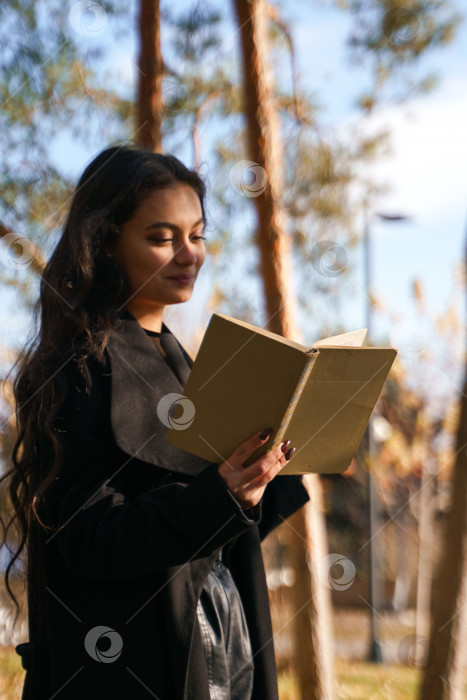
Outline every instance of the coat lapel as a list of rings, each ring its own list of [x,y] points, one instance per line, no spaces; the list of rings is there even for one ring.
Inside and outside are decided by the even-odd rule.
[[[160,341],[163,348],[167,355],[165,359],[177,377],[182,387],[184,387],[188,378],[193,362],[187,353],[182,348],[175,337],[164,323],[162,325],[162,333],[160,337]]]
[[[164,423],[158,415],[157,408],[160,401],[169,394],[183,395],[183,389],[193,363],[191,358],[164,323],[161,344],[168,355],[165,359],[155,347],[149,337],[133,315],[126,308],[121,316],[122,327],[110,329],[107,349],[111,367],[111,423],[117,445],[131,456],[169,470],[195,476],[211,463],[167,442],[168,423]]]

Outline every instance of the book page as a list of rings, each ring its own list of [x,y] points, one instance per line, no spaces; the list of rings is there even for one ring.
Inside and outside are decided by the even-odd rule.
[[[361,347],[365,338],[367,333],[367,328],[358,330],[337,335],[314,342],[310,347],[331,346]]]
[[[249,437],[270,425],[277,431],[307,362],[306,348],[268,332],[245,323],[239,323],[219,314],[213,314],[183,390],[183,396],[191,402],[195,410],[193,420],[181,429],[169,429],[167,436],[168,442],[186,451],[211,461],[227,460],[236,448]],[[260,447],[256,453],[256,458],[272,447],[269,443]]]
[[[223,319],[249,330],[257,334],[259,334],[267,338],[278,341],[288,346],[299,350],[306,351],[307,347],[301,343],[272,332],[263,328],[253,325],[222,313],[216,313],[212,315],[222,319]]]
[[[322,347],[314,363],[312,370],[300,396],[283,438],[290,439],[296,450],[292,460],[281,470],[280,474],[295,474],[311,472],[322,473],[341,473],[347,469],[355,453],[395,357],[397,350],[390,348]]]

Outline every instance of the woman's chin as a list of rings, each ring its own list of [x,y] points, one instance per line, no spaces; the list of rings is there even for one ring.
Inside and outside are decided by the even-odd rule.
[[[191,298],[193,291],[193,287],[188,288],[175,290],[171,294],[167,295],[167,299],[166,303],[179,303],[187,301]]]

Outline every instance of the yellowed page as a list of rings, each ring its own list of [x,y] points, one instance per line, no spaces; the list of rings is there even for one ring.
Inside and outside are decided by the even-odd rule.
[[[310,347],[333,346],[348,346],[359,347],[363,345],[363,342],[367,333],[367,329],[361,329],[319,340],[313,343]]]
[[[396,354],[396,350],[389,348],[347,348],[321,347],[307,382],[301,394],[284,436],[296,447],[296,452],[289,464],[284,467],[280,474],[298,474],[310,472],[325,473],[340,473],[348,468],[356,452],[373,409]]]
[[[169,442],[187,451],[209,460],[218,462],[226,460],[240,444],[256,433],[271,425],[276,431],[280,425],[306,361],[306,348],[299,349],[291,342],[277,342],[273,334],[258,332],[248,324],[233,323],[221,314],[213,314],[182,394],[192,402],[195,409],[193,423],[182,430],[170,429],[166,437]],[[272,437],[267,445],[256,453],[258,457],[274,443]],[[181,417],[174,413],[175,418]]]

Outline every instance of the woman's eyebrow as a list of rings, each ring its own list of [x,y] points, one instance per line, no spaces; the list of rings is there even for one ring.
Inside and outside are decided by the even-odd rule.
[[[161,228],[166,228],[173,231],[179,231],[180,227],[174,224],[166,222],[155,222],[144,229],[146,230]],[[200,225],[205,223],[202,216],[198,221],[193,224],[192,229]]]

